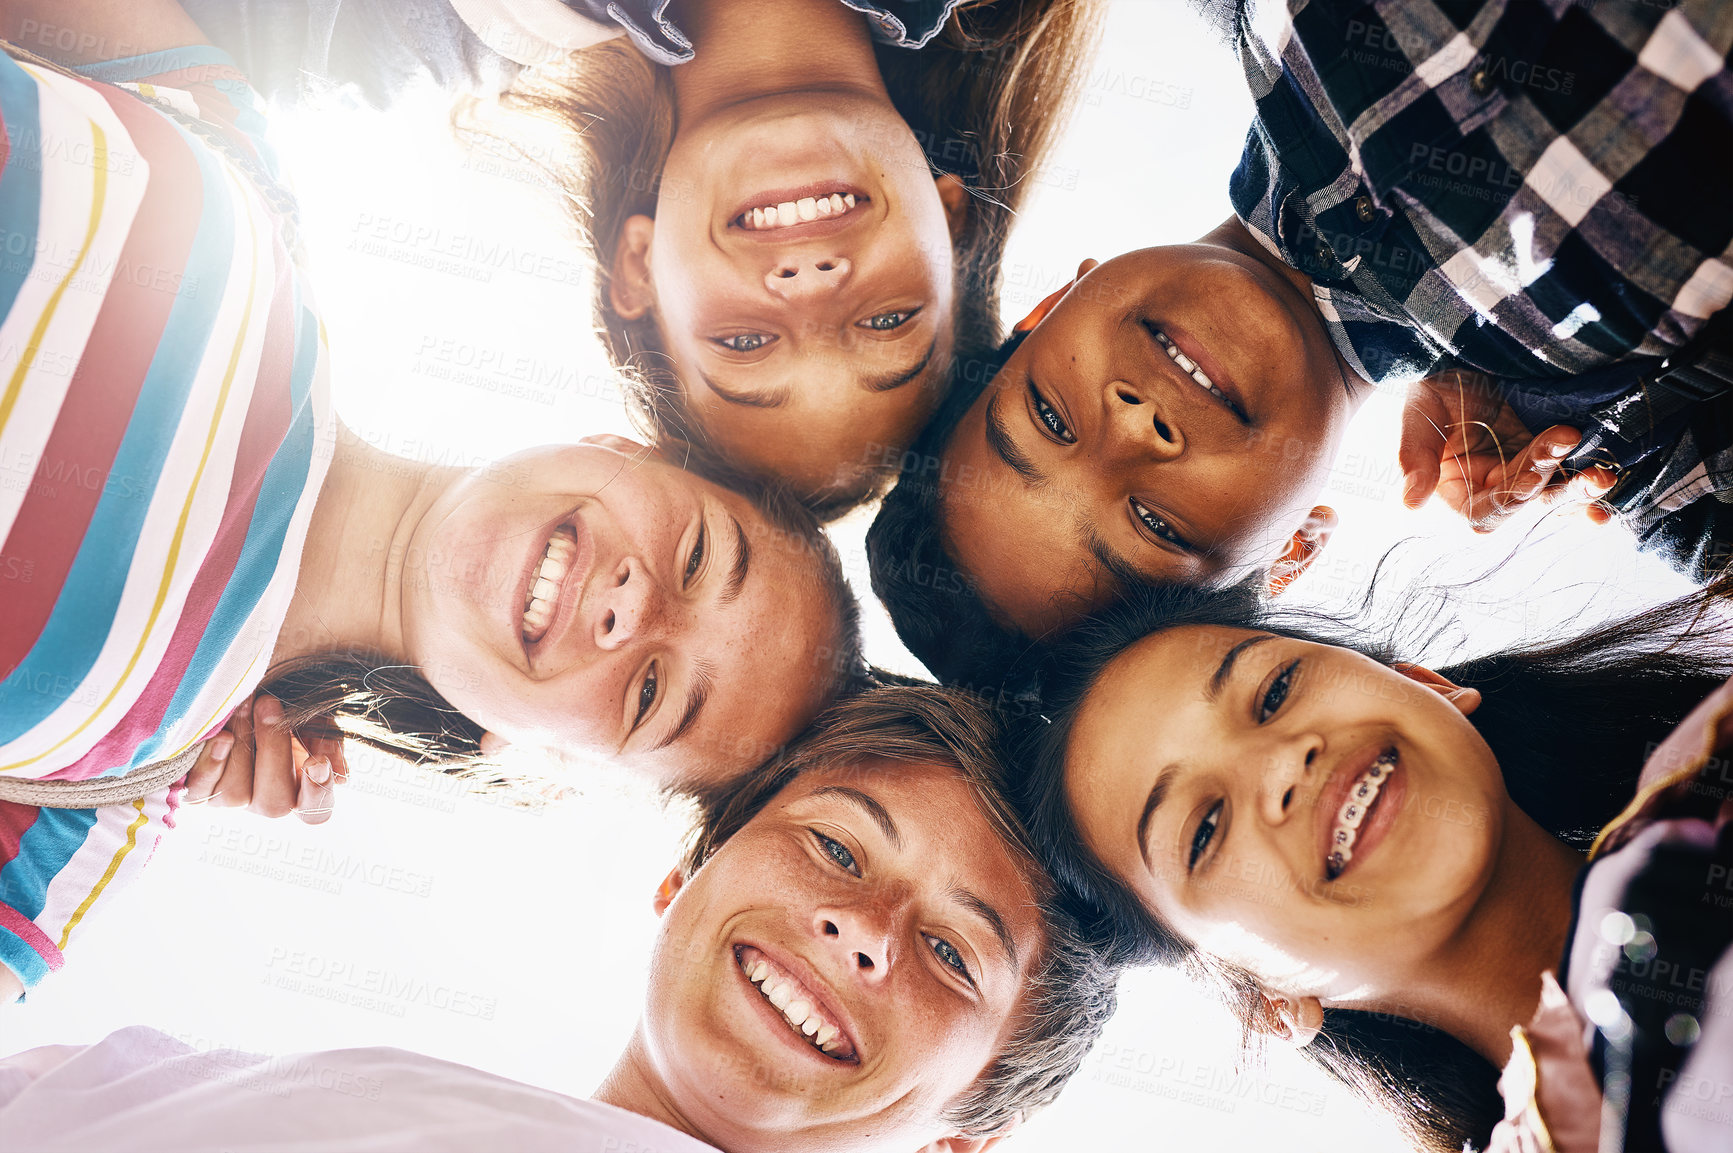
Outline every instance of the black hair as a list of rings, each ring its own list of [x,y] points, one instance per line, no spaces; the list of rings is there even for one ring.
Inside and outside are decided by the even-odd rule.
[[[1711,588],[1579,634],[1463,661],[1439,670],[1446,678],[1482,693],[1481,705],[1469,718],[1497,758],[1512,800],[1541,826],[1579,850],[1630,800],[1642,762],[1655,744],[1733,670],[1733,627],[1721,602],[1733,587],[1725,577]],[[1166,927],[1084,847],[1063,790],[1065,761],[1078,708],[1109,663],[1151,632],[1193,624],[1247,628],[1347,647],[1389,664],[1414,646],[1418,633],[1440,634],[1437,611],[1405,614],[1374,636],[1321,613],[1269,608],[1243,589],[1215,593],[1176,586],[1141,589],[1075,631],[1047,654],[1045,717],[1024,727],[1018,759],[1027,771],[1015,798],[1055,877],[1094,910],[1091,931],[1099,947],[1122,963],[1159,963],[1183,967],[1216,989],[1252,1035],[1263,1015],[1261,986],[1253,975],[1204,955]],[[1335,1009],[1325,1011],[1323,1032],[1302,1052],[1341,1082],[1391,1112],[1416,1143],[1444,1151],[1484,1142],[1502,1113],[1493,1067],[1456,1037],[1401,1015]],[[1376,575],[1361,612],[1368,610],[1378,585]]]
[[[872,588],[888,612],[901,642],[943,683],[984,691],[997,690],[1009,669],[1023,667],[1020,660],[1035,642],[1015,627],[1002,624],[979,593],[974,578],[956,563],[946,546],[939,516],[941,488],[947,482],[942,457],[960,420],[1026,336],[1019,332],[995,349],[955,357],[949,393],[933,419],[902,458],[897,483],[885,497],[865,537]]]

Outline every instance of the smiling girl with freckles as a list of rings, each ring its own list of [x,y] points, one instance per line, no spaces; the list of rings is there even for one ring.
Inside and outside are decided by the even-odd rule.
[[[1030,774],[1022,800],[1052,868],[1105,912],[1111,947],[1164,963],[1185,963],[1218,984],[1249,1030],[1285,1036],[1350,1085],[1392,1109],[1421,1145],[1457,1149],[1466,1137],[1482,1142],[1499,1114],[1492,1073],[1510,1054],[1510,1027],[1530,1020],[1541,993],[1541,971],[1558,967],[1572,919],[1572,887],[1590,840],[1629,800],[1647,750],[1733,670],[1725,611],[1699,595],[1573,638],[1433,669],[1396,660],[1392,650],[1346,637],[1342,625],[1297,613],[1270,619],[1249,596],[1172,589],[1150,591],[1091,624],[1053,656],[1049,718],[1029,733]]]

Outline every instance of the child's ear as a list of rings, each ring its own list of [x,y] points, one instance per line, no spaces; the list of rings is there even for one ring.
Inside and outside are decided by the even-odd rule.
[[[1080,263],[1075,277],[1045,298],[1028,314],[1014,326],[1013,331],[1020,333],[1033,330],[1072,289],[1082,277],[1099,265],[1099,261],[1092,259],[1086,259]]]
[[[1264,1001],[1270,1030],[1298,1048],[1306,1045],[1316,1038],[1322,1027],[1322,1005],[1318,998],[1310,996],[1294,996],[1262,990],[1260,994]]]
[[[970,194],[965,184],[953,174],[942,173],[935,177],[935,183],[947,220],[948,227],[953,243],[960,241],[970,213]]]
[[[1013,1121],[997,1132],[986,1136],[977,1136],[955,1135],[938,1139],[922,1147],[919,1153],[984,1153],[1011,1134],[1020,1122]]]
[[[685,875],[680,867],[676,866],[663,880],[658,887],[653,898],[653,907],[655,914],[659,917],[663,915],[685,882]]]
[[[1272,565],[1269,572],[1268,592],[1273,597],[1279,595],[1312,564],[1333,533],[1339,522],[1336,512],[1328,506],[1316,506],[1290,540],[1282,555]]]
[[[1432,689],[1457,708],[1463,716],[1471,715],[1481,703],[1482,695],[1478,689],[1458,685],[1439,673],[1426,667],[1405,662],[1393,662],[1394,670],[1411,680]]]
[[[627,437],[609,433],[601,433],[580,438],[579,444],[594,444],[630,456],[639,456],[652,451],[649,447]]]
[[[656,299],[650,272],[649,254],[655,225],[651,217],[639,214],[628,217],[623,226],[611,268],[608,289],[610,305],[622,319],[637,320],[653,307]]]

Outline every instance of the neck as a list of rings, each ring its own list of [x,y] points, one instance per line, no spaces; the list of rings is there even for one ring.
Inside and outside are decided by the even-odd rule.
[[[709,1140],[673,1103],[670,1094],[651,1061],[640,1024],[622,1056],[593,1095],[593,1099],[658,1121],[700,1140]]]
[[[692,38],[694,59],[672,71],[678,112],[682,124],[702,119],[709,114],[762,97],[805,91],[860,91],[887,99],[865,18],[833,0],[691,0],[677,11],[678,24]]]
[[[1199,243],[1221,246],[1257,261],[1292,286],[1329,344],[1349,399],[1350,412],[1356,411],[1373,390],[1373,386],[1350,367],[1334,347],[1315,297],[1311,279],[1301,271],[1292,267],[1258,241],[1237,216],[1232,216],[1200,239]]]
[[[1570,930],[1572,885],[1584,862],[1583,856],[1548,833],[1506,798],[1503,836],[1491,881],[1458,935],[1414,967],[1403,979],[1368,1002],[1341,1007],[1364,1008],[1422,1020],[1456,1037],[1500,1068],[1511,1054],[1510,1028],[1530,1021],[1539,1003],[1541,972],[1557,969]]]
[[[335,455],[310,519],[295,592],[272,654],[271,664],[327,650],[370,650],[398,663],[409,660],[402,629],[402,578],[407,545],[418,521],[457,470],[416,463],[372,448],[347,426],[339,425]]]

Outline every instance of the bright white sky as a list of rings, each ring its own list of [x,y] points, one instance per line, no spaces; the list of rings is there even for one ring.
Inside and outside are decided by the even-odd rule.
[[[148,1023],[198,1044],[274,1052],[379,1044],[411,1048],[578,1095],[591,1091],[624,1044],[638,1013],[653,922],[650,895],[675,858],[683,821],[614,771],[574,769],[568,799],[531,810],[470,798],[445,779],[359,754],[333,821],[318,829],[199,808],[185,813],[130,899],[78,931],[65,969],[4,1018],[0,1054],[48,1043],[94,1040],[123,1024]],[[299,186],[343,416],[397,453],[476,461],[549,440],[628,428],[598,345],[587,334],[586,271],[554,203],[519,164],[466,154],[452,139],[437,100],[381,115],[332,112],[278,117],[279,144]],[[1081,258],[1195,238],[1229,214],[1225,189],[1251,110],[1232,55],[1208,39],[1182,0],[1117,0],[1076,121],[1009,246],[1005,313],[1012,320],[1065,280]],[[1011,1150],[1173,1148],[1396,1149],[1394,1137],[1340,1089],[1276,1046],[1261,1067],[1236,1065],[1238,1027],[1166,974],[1137,974],[1124,984],[1121,1013],[1063,1098],[1014,1139]],[[1328,498],[1345,520],[1323,563],[1289,592],[1298,601],[1345,604],[1390,543],[1415,536],[1402,568],[1429,576],[1468,575],[1504,557],[1525,531],[1521,523],[1480,539],[1436,507],[1404,513],[1394,461],[1396,404],[1377,396],[1357,418]],[[1632,555],[1626,535],[1557,517],[1485,588],[1484,609],[1467,630],[1474,648],[1491,649],[1587,610],[1596,616],[1683,590],[1677,577]],[[878,664],[918,672],[869,596],[862,539],[867,517],[849,518],[837,540],[868,611],[869,653]]]

